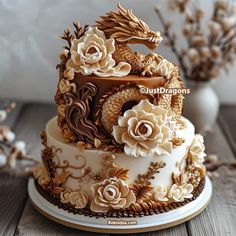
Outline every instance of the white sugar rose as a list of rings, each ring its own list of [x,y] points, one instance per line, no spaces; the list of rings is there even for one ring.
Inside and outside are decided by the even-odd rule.
[[[171,74],[174,69],[174,65],[166,60],[167,59],[163,59],[157,66],[158,73],[162,76],[166,77],[167,79],[170,78]]]
[[[112,178],[104,180],[102,183],[98,183],[92,186],[93,195],[93,199],[90,207],[92,211],[97,212],[106,212],[112,209],[124,209],[128,207],[137,200],[133,192],[129,189],[128,185],[124,183],[121,179]]]
[[[84,208],[87,205],[88,201],[88,195],[84,192],[80,190],[81,191],[75,191],[70,193],[69,197],[70,201],[71,204],[75,206],[75,208],[80,209]]]
[[[160,202],[167,201],[168,201],[168,198],[166,197],[167,193],[167,191],[166,187],[162,186],[163,185],[158,185],[155,190],[154,193],[154,199],[157,201],[162,201]]]
[[[180,185],[174,184],[171,188],[168,195],[169,198],[172,199],[177,202],[181,202],[185,199],[188,198],[186,199],[192,198],[193,185],[191,184]]]
[[[155,155],[170,154],[172,151],[172,144],[170,141],[173,136],[176,124],[174,126],[170,116],[168,116],[168,111],[158,106],[155,106],[146,99],[141,101],[138,105],[134,106],[131,110],[126,111],[123,116],[119,117],[118,121],[118,125],[113,127],[113,135],[116,141],[120,144],[124,144],[124,151],[127,155],[135,157],[146,157]]]
[[[69,189],[65,189],[60,195],[60,201],[63,203],[69,203],[75,207],[75,208],[80,209],[85,208],[88,202],[88,196],[85,192],[81,190],[75,191],[73,191]]]
[[[70,189],[66,188],[65,190],[60,193],[60,201],[63,203],[69,203],[70,201],[70,194],[72,191]]]
[[[193,141],[190,147],[189,154],[193,165],[198,168],[201,168],[203,164],[205,156],[206,156],[205,150],[204,141],[202,135],[198,134],[197,133],[194,137]]]
[[[67,68],[73,68],[77,73],[81,73],[84,75],[89,75],[94,74],[101,77],[118,76],[120,77],[129,74],[131,67],[127,62],[121,62],[117,65],[115,65],[115,60],[111,57],[115,50],[115,40],[112,38],[106,39],[104,32],[100,30],[95,27],[90,27],[88,31],[86,32],[84,36],[79,39],[75,39],[72,41],[72,45],[70,50],[71,56],[67,63]]]

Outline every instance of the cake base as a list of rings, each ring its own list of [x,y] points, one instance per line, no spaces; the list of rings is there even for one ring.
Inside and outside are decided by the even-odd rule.
[[[94,232],[111,233],[134,233],[151,231],[163,229],[170,227],[175,226],[191,219],[200,213],[206,208],[210,201],[212,193],[212,185],[210,180],[207,176],[206,179],[205,186],[202,192],[197,199],[179,208],[164,213],[148,216],[132,218],[92,218],[80,215],[75,215],[71,213],[65,211],[52,204],[42,197],[38,191],[35,186],[34,179],[32,178],[29,179],[28,187],[28,191],[30,199],[32,204],[36,209],[40,213],[51,220],[63,225],[73,228]]]

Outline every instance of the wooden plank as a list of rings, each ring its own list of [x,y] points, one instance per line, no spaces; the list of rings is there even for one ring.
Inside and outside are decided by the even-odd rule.
[[[22,211],[24,204],[26,197],[21,198],[21,197],[16,200],[15,190],[17,186],[26,185],[26,178],[21,176],[17,176],[8,172],[0,171],[0,228],[0,235],[6,234],[9,235],[13,234],[17,225],[19,217]],[[10,128],[14,128],[14,124],[15,124],[19,115],[22,110],[23,105],[22,103],[18,103],[16,108],[9,114],[7,120],[0,124],[2,125],[6,125]],[[19,196],[26,196],[26,191],[24,188],[20,188],[18,192]],[[2,100],[0,103],[0,110],[5,104]]]
[[[94,235],[94,233],[82,231],[74,229],[69,228],[53,222],[49,220],[35,210],[28,200],[20,221],[18,227],[16,234],[16,235],[23,236],[50,236],[54,235],[59,236],[66,235],[73,236],[82,235],[87,236]],[[106,234],[101,234],[101,236],[105,235]]]
[[[9,173],[1,173],[0,178],[0,207],[1,211],[0,220],[0,235],[13,235],[17,226],[24,207],[25,203],[27,199],[27,193],[26,189],[27,183],[27,177],[21,174],[17,174],[13,175]],[[51,106],[39,105],[24,105],[22,109],[18,114],[16,118],[17,122],[12,121],[13,129],[17,135],[16,140],[24,140],[27,144],[27,152],[30,154],[36,154],[35,150],[39,150],[40,143],[39,142],[39,132],[43,127],[47,119],[52,116],[55,112]]]
[[[235,170],[230,170],[226,167],[221,167],[218,171],[221,177],[212,179],[213,187],[213,196],[210,204],[206,210],[201,214],[192,220],[187,223],[187,225],[190,235],[196,236],[215,235],[219,236],[232,235],[232,236],[236,235],[236,209],[236,195],[235,186],[236,174]],[[217,154],[220,160],[227,160],[229,161],[234,160],[234,156],[227,141],[224,136],[218,125],[216,125],[213,132],[207,135],[205,142],[207,149],[207,154]]]
[[[180,225],[166,229],[165,229],[158,231],[149,232],[145,233],[129,234],[127,235],[132,236],[187,236],[188,234],[185,224],[182,224]],[[125,234],[112,234],[111,236],[113,235],[116,236],[121,236]]]
[[[221,127],[232,149],[235,156],[236,156],[236,117],[236,106],[230,105],[232,106],[227,105],[229,106],[222,106],[220,110],[219,121]]]

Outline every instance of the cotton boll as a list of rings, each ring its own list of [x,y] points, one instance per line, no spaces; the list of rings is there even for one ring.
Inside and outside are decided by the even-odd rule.
[[[183,28],[183,34],[188,37],[189,36],[191,35],[192,29],[190,24],[186,24]]]
[[[227,10],[228,6],[228,2],[225,0],[219,0],[215,2],[215,8],[222,9],[223,10]]]
[[[192,45],[196,46],[197,47],[205,46],[207,43],[206,39],[202,36],[201,35],[197,35],[193,37],[191,41]]]
[[[233,15],[232,17],[225,17],[222,21],[222,23],[221,21],[223,31],[226,31],[234,25],[236,21],[236,19]]]
[[[208,26],[209,29],[212,35],[217,35],[221,30],[221,25],[217,22],[213,21],[209,21]]]
[[[213,46],[211,50],[211,54],[213,58],[218,59],[220,56],[221,58],[222,53],[220,47],[216,46]]]
[[[7,142],[11,142],[14,141],[15,137],[15,133],[9,130],[7,131],[3,134],[4,138]]]
[[[15,146],[16,149],[21,152],[22,155],[25,155],[26,153],[26,145],[24,141],[17,141],[14,146]]]
[[[194,63],[198,62],[200,58],[199,55],[198,51],[194,48],[190,48],[187,53],[188,57],[190,60],[191,61]]]
[[[235,14],[236,16],[236,2],[234,2],[233,4],[232,2],[231,11],[234,16]]]
[[[0,110],[0,122],[3,122],[7,117],[7,112],[4,110]]]
[[[210,51],[209,47],[205,46],[201,48],[200,51],[201,56],[205,58],[208,58],[210,55],[211,54]]]
[[[0,167],[4,167],[5,166],[7,162],[7,158],[4,154],[0,154]]]

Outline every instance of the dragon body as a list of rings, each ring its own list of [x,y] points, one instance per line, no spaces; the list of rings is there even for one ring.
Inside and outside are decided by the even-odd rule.
[[[118,12],[109,12],[98,21],[96,26],[105,33],[107,38],[114,38],[115,42],[115,51],[113,54],[113,58],[117,64],[120,62],[128,62],[131,66],[131,73],[135,74],[139,74],[143,76],[147,76],[158,75],[156,67],[163,58],[159,55],[153,52],[146,55],[144,55],[138,52],[132,50],[128,45],[131,44],[143,44],[151,50],[153,50],[157,48],[162,39],[160,32],[151,31],[146,23],[141,20],[134,15],[131,10],[127,10],[123,8],[119,3],[118,5]]]

